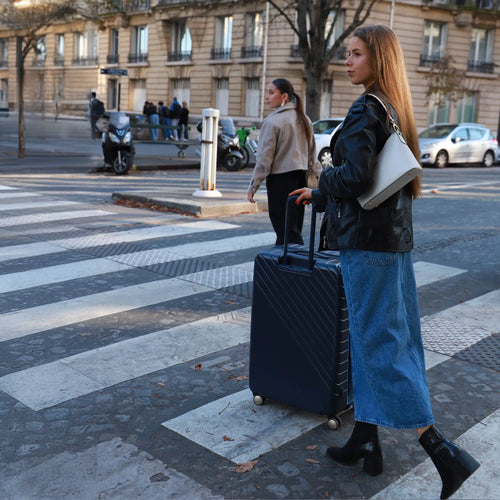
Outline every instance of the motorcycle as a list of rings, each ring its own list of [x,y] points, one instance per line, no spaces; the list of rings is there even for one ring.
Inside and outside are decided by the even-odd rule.
[[[124,112],[107,112],[104,116],[106,121],[102,129],[102,147],[105,163],[111,166],[117,175],[126,175],[133,165],[134,149],[132,145],[132,137],[129,118]]]
[[[242,162],[244,166],[241,168],[245,168],[248,166],[251,156],[255,156],[257,153],[257,142],[249,137],[251,133],[256,127],[254,126],[249,128],[241,127],[237,132],[239,139],[243,156]]]
[[[241,170],[244,166],[242,161],[243,159],[243,154],[232,118],[221,118],[219,121],[219,125],[217,145],[217,165],[223,169],[229,171],[236,171]],[[196,126],[197,130],[202,134],[202,121],[199,121]]]

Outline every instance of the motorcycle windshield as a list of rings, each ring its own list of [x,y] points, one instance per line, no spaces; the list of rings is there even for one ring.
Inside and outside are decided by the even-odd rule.
[[[220,121],[220,125],[224,134],[230,137],[236,137],[237,133],[236,132],[235,126],[233,121],[232,118],[221,118]]]
[[[122,129],[128,126],[129,126],[130,120],[128,116],[125,113],[121,112],[111,112],[109,113],[110,117],[110,125],[117,129]]]

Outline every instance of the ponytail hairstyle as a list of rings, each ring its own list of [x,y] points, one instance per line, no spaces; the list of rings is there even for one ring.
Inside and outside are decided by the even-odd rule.
[[[412,100],[402,48],[394,31],[385,25],[359,26],[352,34],[366,43],[370,57],[370,63],[374,81],[365,92],[377,94],[394,108],[402,135],[416,158],[420,158],[420,151],[415,120],[413,112]],[[419,198],[421,194],[421,177],[417,176],[411,184],[413,198]]]
[[[289,80],[283,78],[279,78],[272,81],[271,83],[278,89],[281,94],[287,93],[289,97],[289,102],[296,102],[296,108],[297,116],[299,123],[303,130],[306,136],[308,144],[311,140],[312,136],[312,127],[309,120],[304,112],[304,107],[301,98],[296,94],[295,94],[293,86]]]

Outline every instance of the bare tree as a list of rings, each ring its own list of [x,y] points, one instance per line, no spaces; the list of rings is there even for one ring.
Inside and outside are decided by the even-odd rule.
[[[270,4],[275,8],[279,16],[283,17],[298,37],[298,51],[303,60],[306,77],[306,104],[308,115],[314,120],[319,119],[321,99],[322,82],[327,72],[329,64],[342,47],[345,40],[356,28],[364,23],[369,16],[374,5],[377,0],[359,0],[351,21],[343,27],[341,33],[334,33],[339,21],[347,4],[351,4],[346,0],[269,0]]]
[[[20,2],[12,0],[8,0],[0,7],[0,25],[15,30],[16,34],[16,59],[17,81],[18,119],[18,157],[22,159],[25,155],[24,79],[25,75],[25,62],[29,53],[39,50],[37,45],[43,33],[56,22],[71,19],[79,16],[99,22],[99,0],[79,0],[39,1],[35,2],[29,1]]]

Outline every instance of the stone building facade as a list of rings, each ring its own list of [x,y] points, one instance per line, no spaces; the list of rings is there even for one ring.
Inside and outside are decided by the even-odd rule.
[[[206,107],[219,108],[222,114],[237,117],[241,123],[258,123],[268,112],[262,103],[265,84],[277,76],[290,79],[300,95],[305,96],[305,75],[302,60],[298,56],[296,36],[286,22],[272,7],[267,10],[265,1],[214,1],[210,7],[193,7],[182,0],[122,0],[123,13],[103,13],[104,22],[101,26],[81,20],[52,26],[39,40],[39,49],[26,64],[26,110],[84,115],[91,92],[95,90],[107,108],[141,113],[145,100],[170,103],[174,96],[188,104],[194,118]],[[405,55],[418,128],[423,128],[432,122],[476,121],[497,131],[500,111],[500,0],[378,0],[367,23],[392,25],[400,39]],[[343,64],[345,52],[340,50],[329,66],[322,85],[321,117],[343,116],[362,88],[350,85]],[[439,109],[427,94],[429,67],[444,55],[452,56],[454,68],[466,74],[462,85],[469,91],[456,102],[449,102]],[[16,33],[0,27],[0,106],[16,109]],[[345,0],[343,18],[338,21],[337,32],[349,21],[358,3],[354,0]]]

